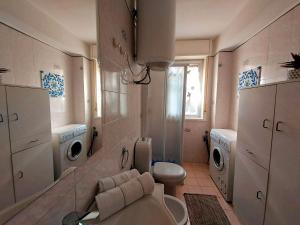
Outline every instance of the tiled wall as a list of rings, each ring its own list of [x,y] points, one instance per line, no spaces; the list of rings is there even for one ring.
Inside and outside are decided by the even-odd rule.
[[[122,147],[126,147],[129,151],[130,155],[129,160],[123,170],[129,169],[132,163],[134,143],[140,135],[141,127],[141,122],[140,118],[141,110],[141,88],[138,86],[125,86],[120,83],[120,72],[127,68],[124,59],[117,50],[112,47],[112,38],[119,40],[130,56],[132,49],[131,24],[131,19],[124,2],[117,0],[100,0],[100,33],[101,37],[100,50],[101,60],[100,58],[103,89],[103,147],[96,152],[88,161],[85,165],[70,173],[70,174],[22,211],[10,220],[7,224],[14,224],[33,225],[38,224],[49,225],[60,224],[64,215],[71,211],[78,210],[80,211],[85,210],[93,198],[97,189],[97,181],[99,178],[115,174],[121,171],[121,157]],[[122,32],[123,29],[126,34],[126,41]]]
[[[120,80],[120,75],[122,71],[128,71],[128,67],[124,58],[118,49],[114,48],[112,42],[114,37],[128,54],[131,62],[132,48],[132,28],[130,15],[123,1],[115,0],[101,0],[99,3],[100,44],[99,42],[100,66],[102,80],[103,98],[103,116],[102,120],[103,138],[103,146],[86,164],[75,171],[76,205],[76,210],[85,210],[88,205],[93,198],[97,187],[97,181],[99,178],[115,174],[123,170],[129,169],[132,163],[134,145],[136,140],[141,134],[141,87],[132,85],[123,85]],[[121,167],[121,156],[123,147],[129,150],[129,160],[123,169]]]
[[[219,52],[214,58],[214,69],[212,74],[213,78],[212,97],[212,119],[211,128],[225,129],[229,128],[230,106],[231,102],[232,78],[232,52]]]
[[[300,6],[298,6],[280,18],[261,32],[255,36],[243,45],[233,52],[233,78],[232,101],[230,124],[230,128],[237,129],[238,101],[239,100],[237,88],[238,74],[243,71],[253,67],[262,66],[262,83],[269,83],[286,80],[287,78],[287,69],[281,68],[279,63],[291,60],[290,52],[300,53],[300,31],[299,27],[300,21]]]
[[[10,72],[5,74],[3,77],[3,83],[8,84],[12,84],[28,86],[40,87],[40,71],[43,70],[45,71],[63,73],[65,80],[65,98],[50,98],[51,116],[52,128],[67,124],[73,122],[73,110],[72,87],[72,57],[69,56],[55,49],[32,38],[8,27],[0,23],[0,67],[4,67],[10,69]]]

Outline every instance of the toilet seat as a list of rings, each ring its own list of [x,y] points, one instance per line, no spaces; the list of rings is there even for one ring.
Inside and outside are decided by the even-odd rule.
[[[185,179],[186,175],[186,171],[182,167],[178,165],[173,163],[163,162],[158,162],[154,164],[153,169],[153,177],[157,180],[163,183],[180,183]]]

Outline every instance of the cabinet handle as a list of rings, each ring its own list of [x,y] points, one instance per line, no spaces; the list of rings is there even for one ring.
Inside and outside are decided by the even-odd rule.
[[[282,121],[278,121],[276,124],[276,130],[277,132],[281,132],[283,131],[279,128],[280,124],[284,124],[283,123]]]
[[[1,113],[0,115],[0,123],[3,123],[4,121],[3,115]]]
[[[10,70],[6,68],[0,68],[0,73],[5,73],[10,72]]]
[[[11,116],[15,116],[15,119],[10,120],[12,121],[18,121],[19,119],[18,114],[17,113],[13,113]]]
[[[22,179],[24,175],[25,174],[21,171],[19,171],[17,175],[19,179]]]
[[[37,139],[30,141],[29,144],[34,143],[39,141],[39,139]]]
[[[251,151],[247,149],[246,148],[246,152],[251,155],[253,155],[255,154]]]
[[[257,191],[256,196],[257,199],[261,200],[262,199],[262,195],[263,195],[262,191]]]
[[[269,121],[268,119],[264,119],[263,122],[263,126],[262,124],[263,128],[267,129],[268,128],[270,127],[266,126],[266,122],[270,122]]]

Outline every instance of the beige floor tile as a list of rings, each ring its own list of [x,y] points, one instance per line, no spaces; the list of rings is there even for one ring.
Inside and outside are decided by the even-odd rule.
[[[198,183],[196,178],[193,178],[187,177],[184,182],[186,184],[184,185],[189,185],[190,186],[191,185],[198,186]]]
[[[217,196],[219,202],[224,211],[232,225],[241,225],[238,219],[234,213],[232,209],[232,205],[226,202],[218,189],[215,185],[209,174],[209,168],[207,164],[191,163],[183,163],[183,166],[187,172],[187,177],[185,180],[184,185],[178,185],[176,189],[176,197],[180,199],[185,202],[183,194],[186,193],[213,195]]]
[[[196,178],[198,185],[202,187],[215,187],[215,185],[211,178],[209,177],[199,177],[201,178]]]

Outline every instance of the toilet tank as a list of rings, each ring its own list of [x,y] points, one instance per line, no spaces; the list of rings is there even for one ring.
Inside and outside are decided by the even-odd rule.
[[[152,155],[152,140],[151,138],[143,137],[138,139],[135,146],[134,165],[135,167],[140,173],[149,172],[151,171]]]

